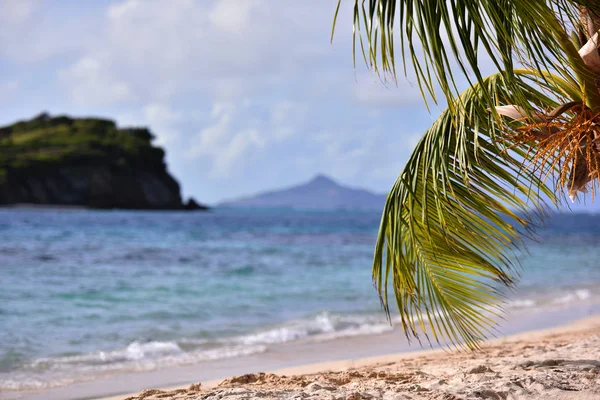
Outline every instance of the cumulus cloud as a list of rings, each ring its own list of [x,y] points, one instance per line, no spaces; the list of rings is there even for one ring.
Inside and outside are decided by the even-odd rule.
[[[82,49],[89,38],[90,29],[96,27],[88,13],[82,12],[75,19],[68,15],[71,10],[75,10],[82,5],[65,8],[55,8],[51,3],[38,0],[0,0],[0,26],[0,56],[8,61],[31,66]]]
[[[75,64],[59,73],[61,83],[66,87],[75,103],[89,105],[99,105],[119,103],[134,99],[133,95],[128,85],[124,82],[116,79],[100,60],[89,57],[84,57]]]
[[[39,0],[0,0],[0,6],[3,11],[0,15],[0,21],[5,24],[20,24],[27,21],[32,16],[34,12],[39,6]]]
[[[256,0],[248,0],[241,2],[238,0],[221,0],[216,3],[209,15],[210,22],[212,23],[217,30],[231,33],[238,34],[247,30],[251,22],[251,12],[259,6],[260,2]]]
[[[178,139],[179,139],[180,132],[174,126],[177,122],[181,121],[183,116],[181,112],[174,111],[170,106],[156,103],[145,105],[143,112],[145,123],[153,129],[157,138],[156,144],[161,145],[165,145]]]
[[[281,140],[288,138],[294,135],[301,129],[304,124],[305,120],[308,116],[308,106],[304,103],[288,100],[283,100],[273,105],[271,109],[270,121],[273,129],[275,138]]]
[[[127,0],[111,4],[105,12],[102,31],[89,44],[88,49],[76,63],[85,58],[97,58],[101,53],[105,64],[130,85],[136,96],[155,100],[187,90],[229,100],[246,96],[267,86],[279,86],[283,82],[289,84],[290,73],[307,73],[306,64],[332,51],[327,39],[334,5],[315,0],[299,3],[292,2],[277,4],[264,0],[222,0],[204,1],[182,0],[166,4],[159,0]]]
[[[228,139],[227,135],[229,134],[235,106],[231,104],[222,103],[218,103],[213,106],[211,114],[212,124],[202,129],[198,135],[197,143],[191,148],[189,153],[191,156],[216,155],[220,145],[222,145]]]
[[[236,107],[232,104],[218,103],[213,106],[211,114],[212,124],[201,130],[197,136],[196,142],[189,150],[188,156],[193,157],[208,157],[214,162],[211,171],[212,178],[220,178],[227,177],[236,163],[246,151],[250,151],[254,148],[263,148],[266,142],[264,138],[260,134],[257,128],[248,128],[232,129],[233,121],[236,111]]]

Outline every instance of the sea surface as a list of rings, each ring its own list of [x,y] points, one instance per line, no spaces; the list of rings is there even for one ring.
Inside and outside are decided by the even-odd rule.
[[[124,372],[145,371],[267,352],[272,346],[302,341],[327,341],[342,337],[381,333],[392,330],[383,313],[371,279],[372,253],[380,216],[378,212],[307,212],[284,210],[214,210],[208,213],[1,209],[0,214],[0,392],[50,388]],[[536,240],[528,243],[529,254],[520,257],[523,269],[519,288],[509,295],[506,311],[528,310],[532,312],[600,301],[600,215],[564,214],[552,219]]]

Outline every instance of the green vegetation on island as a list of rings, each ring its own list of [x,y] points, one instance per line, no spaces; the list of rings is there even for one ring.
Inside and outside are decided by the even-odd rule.
[[[161,148],[155,147],[150,143],[154,136],[145,128],[133,128],[119,129],[114,121],[94,118],[73,119],[65,116],[51,117],[47,114],[42,114],[31,120],[18,122],[9,126],[0,128],[0,170],[59,165],[63,163],[84,159],[88,162],[101,161],[125,166],[143,162],[157,166],[163,165],[164,152]]]

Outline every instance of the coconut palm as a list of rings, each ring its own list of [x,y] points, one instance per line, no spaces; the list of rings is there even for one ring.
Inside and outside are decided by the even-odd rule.
[[[590,190],[592,196],[600,171],[600,56],[599,49],[600,5],[598,1],[570,0],[355,0],[353,18],[355,54],[362,54],[369,67],[385,80],[396,79],[396,43],[401,53],[404,73],[411,64],[426,103],[444,103],[447,107],[422,137],[389,193],[382,217],[374,256],[373,277],[386,312],[390,315],[388,290],[392,290],[404,330],[409,338],[425,335],[428,339],[473,348],[495,331],[505,295],[518,276],[518,252],[552,205],[558,205],[567,194],[574,199],[580,191]],[[495,73],[484,78],[482,61],[492,65]],[[465,81],[466,91],[458,93],[459,81]],[[339,2],[334,19],[334,29],[340,6]]]

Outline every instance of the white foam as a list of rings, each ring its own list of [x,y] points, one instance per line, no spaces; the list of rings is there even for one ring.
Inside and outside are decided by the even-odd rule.
[[[178,354],[182,352],[181,348],[175,342],[156,342],[140,343],[136,341],[128,346],[125,351],[126,358],[129,360],[138,360],[146,358],[155,358],[155,357],[167,354]]]
[[[507,307],[510,308],[519,309],[535,307],[537,304],[536,300],[531,299],[514,299],[516,300],[511,300],[506,302]]]
[[[71,356],[35,359],[30,365],[35,369],[45,369],[55,367],[58,365],[95,365],[129,361],[134,361],[146,359],[153,359],[173,354],[179,354],[183,353],[180,347],[174,342],[154,342],[141,343],[135,340],[125,348],[112,351],[103,351]]]
[[[173,342],[151,342],[145,343],[133,342],[125,348],[108,352],[97,352],[73,356],[50,358],[42,358],[35,360],[23,370],[0,375],[0,391],[35,390],[65,385],[75,382],[72,377],[76,377],[78,381],[89,380],[108,373],[128,371],[148,371],[165,367],[192,364],[200,362],[239,357],[265,352],[268,348],[263,345],[250,346],[246,345],[239,345],[225,346],[217,348],[184,352]],[[78,374],[72,374],[75,369]]]
[[[308,332],[306,329],[289,327],[282,327],[243,336],[237,339],[238,342],[246,345],[259,344],[272,344],[290,342],[290,341],[299,340],[308,336]]]
[[[381,324],[367,325],[361,325],[354,328],[348,329],[338,332],[333,332],[329,334],[326,333],[318,336],[314,339],[317,341],[321,341],[330,340],[347,337],[361,336],[366,335],[381,334],[393,330],[393,328],[390,324],[382,323]]]
[[[29,374],[16,372],[17,373],[12,373],[6,374],[7,378],[0,377],[0,392],[7,391],[40,390],[68,385],[77,382],[77,380],[70,377],[56,375],[35,377]]]
[[[384,319],[371,316],[351,316],[333,315],[325,312],[309,319],[299,319],[265,330],[234,338],[234,342],[247,345],[266,344],[277,344],[303,340],[321,341],[334,339],[344,337],[382,333],[393,329]]]
[[[202,361],[224,359],[229,358],[233,358],[242,356],[246,356],[265,352],[268,348],[265,346],[234,346],[202,351],[193,356],[194,361]]]
[[[578,289],[561,297],[557,298],[553,301],[553,304],[566,304],[570,303],[574,301],[582,301],[587,299],[591,296],[591,292],[587,289]]]

